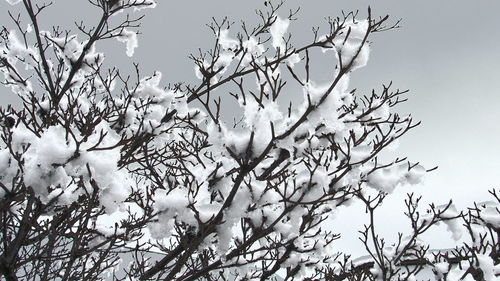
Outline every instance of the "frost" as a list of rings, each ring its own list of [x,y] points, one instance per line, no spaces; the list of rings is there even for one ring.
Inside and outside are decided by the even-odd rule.
[[[126,44],[126,52],[127,56],[132,57],[134,54],[135,48],[139,47],[138,46],[137,33],[135,32],[124,28],[117,36],[116,39],[121,42]]]
[[[284,53],[286,49],[286,44],[285,39],[284,37],[286,33],[290,23],[289,19],[282,19],[278,16],[277,15],[274,22],[271,26],[269,30],[271,34],[272,41],[272,45],[275,49],[279,50],[280,53]]]

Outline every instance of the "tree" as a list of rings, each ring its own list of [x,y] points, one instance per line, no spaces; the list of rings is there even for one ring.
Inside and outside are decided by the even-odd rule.
[[[326,31],[313,29],[313,42],[296,46],[287,30],[299,11],[290,11],[286,17],[277,16],[284,3],[265,2],[265,10],[257,12],[259,23],[253,26],[243,23],[236,33],[229,19],[214,20],[209,26],[216,39],[212,49],[192,56],[199,84],[176,83],[163,88],[159,71],[143,78],[136,63],[132,72],[106,67],[103,54],[96,50],[96,42],[114,38],[126,44],[127,55],[133,56],[143,9],[155,7],[153,0],[87,0],[99,13],[100,17],[95,25],[78,21],[75,31],[60,29],[40,30],[40,18],[52,4],[36,4],[31,0],[6,0],[20,10],[19,15],[8,13],[16,29],[2,29],[0,44],[0,68],[4,75],[3,84],[18,96],[22,106],[3,106],[0,112],[2,123],[0,155],[0,210],[1,216],[0,273],[5,280],[320,280],[414,280],[420,272],[431,269],[438,280],[494,280],[499,275],[499,197],[495,190],[490,191],[494,199],[459,213],[451,203],[422,210],[418,205],[420,198],[408,194],[406,213],[412,226],[412,233],[402,234],[394,244],[377,235],[373,213],[396,186],[419,183],[427,169],[400,157],[384,164],[378,157],[386,147],[417,125],[410,116],[391,112],[405,99],[407,91],[391,90],[390,84],[364,96],[349,89],[349,75],[368,62],[370,34],[390,30],[398,26],[398,22],[390,23],[388,16],[375,18],[369,8],[366,20],[353,11],[328,20]],[[370,219],[359,236],[369,255],[364,261],[352,261],[349,253],[336,252],[334,242],[340,235],[330,229],[332,211],[355,200],[364,202]],[[462,224],[471,238],[452,251],[432,251],[419,237],[431,227],[442,222],[447,224],[457,237]],[[315,82],[313,69],[314,55],[335,56],[337,63],[332,65],[331,80],[323,84]],[[225,111],[231,106],[239,108],[239,115],[231,122]],[[302,101],[289,94],[302,91]]]

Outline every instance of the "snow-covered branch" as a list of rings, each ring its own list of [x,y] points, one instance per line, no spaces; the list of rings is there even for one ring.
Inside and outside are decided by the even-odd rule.
[[[412,231],[391,245],[376,230],[376,210],[393,191],[401,186],[418,184],[427,170],[420,164],[401,158],[386,162],[381,160],[380,154],[418,124],[411,116],[395,112],[395,108],[406,100],[407,91],[393,90],[391,83],[364,95],[353,90],[349,83],[354,72],[368,63],[372,34],[398,27],[386,17],[374,18],[369,8],[365,19],[353,12],[328,20],[325,31],[313,29],[313,41],[293,38],[287,29],[297,21],[298,10],[292,10],[282,16],[283,2],[265,2],[265,10],[256,12],[259,22],[254,26],[244,23],[238,28],[227,19],[217,20],[208,25],[214,36],[213,48],[190,56],[198,82],[194,84],[179,83],[163,86],[161,72],[143,75],[136,63],[129,71],[107,67],[104,54],[97,51],[96,42],[112,38],[125,45],[126,54],[131,58],[136,48],[143,9],[156,7],[156,2],[148,0],[88,0],[100,16],[94,24],[76,22],[76,33],[55,26],[52,30],[40,30],[42,15],[52,4],[39,5],[30,0],[7,1],[22,12],[10,16],[16,30],[4,28],[0,35],[0,70],[5,75],[2,83],[19,97],[21,107],[5,106],[0,109],[1,130],[0,157],[0,274],[7,280],[264,280],[280,278],[291,280],[408,280],[429,266],[441,280],[468,273],[489,280],[498,274],[498,195],[493,191],[496,201],[478,204],[466,212],[458,212],[451,203],[441,206],[431,205],[426,213],[419,212],[417,197],[409,196],[405,204]],[[360,237],[370,257],[360,262],[351,261],[349,253],[337,253],[335,243],[341,234],[332,231],[333,213],[354,201],[365,203],[369,219]],[[438,223],[446,223],[454,238],[460,237],[460,221],[472,239],[451,252],[433,252],[419,237]],[[313,68],[324,61],[316,58],[332,57],[330,80],[320,81]]]

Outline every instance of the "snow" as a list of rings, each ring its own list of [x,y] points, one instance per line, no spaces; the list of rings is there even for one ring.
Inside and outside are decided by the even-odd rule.
[[[95,222],[95,228],[98,232],[107,237],[110,237],[114,235],[119,235],[124,233],[125,229],[121,227],[121,221],[126,221],[129,217],[129,213],[125,211],[120,210],[110,214],[106,214],[98,216]]]
[[[203,200],[206,201],[202,203],[198,203],[195,205],[197,210],[199,213],[199,217],[202,222],[206,222],[214,217],[218,213],[222,206],[219,202],[210,202],[208,196],[207,200]]]
[[[22,61],[30,61],[30,55],[37,59],[39,57],[37,52],[31,47],[26,47],[19,39],[15,30],[11,30],[8,32],[7,45],[7,49],[1,49],[3,54],[7,55],[7,58],[11,64],[15,64],[17,60]]]
[[[434,264],[434,268],[436,272],[438,278],[443,278],[444,274],[448,273],[450,265],[446,262],[439,262]]]
[[[94,43],[87,52],[84,57],[83,62],[84,62],[81,70],[79,71],[86,71],[84,72],[90,71],[88,72],[92,71],[91,67],[95,67],[101,65],[104,60],[104,54],[96,51],[96,47]],[[88,42],[84,42],[85,44]]]
[[[96,128],[92,135],[77,148],[75,139],[66,133],[66,129],[60,125],[50,126],[37,137],[21,125],[13,129],[13,147],[20,151],[27,148],[22,157],[24,162],[23,167],[24,172],[23,179],[25,184],[32,187],[35,193],[42,202],[47,202],[52,199],[57,199],[58,204],[68,205],[77,200],[79,195],[84,192],[81,188],[91,188],[89,183],[90,175],[100,188],[100,201],[108,213],[113,213],[129,194],[130,183],[126,172],[117,169],[117,163],[120,157],[120,152],[119,148],[100,150],[86,151],[97,144],[103,147],[113,146],[119,141],[119,137],[113,134],[108,125],[103,120]],[[85,181],[84,187],[79,187],[75,181],[80,178]],[[107,132],[106,137],[101,139],[102,132]],[[75,128],[71,128],[76,135],[80,135]]]
[[[2,149],[1,151],[0,149],[0,169],[1,173],[2,173],[7,170],[10,165],[11,160],[10,157],[10,151],[6,149]]]
[[[370,51],[369,47],[366,43],[359,49],[359,44],[353,44],[348,40],[340,46],[336,48],[338,57],[342,62],[344,67],[349,66],[349,70],[352,71],[359,68],[366,66],[369,58]]]
[[[181,209],[185,208],[189,204],[187,191],[183,188],[178,188],[171,190],[173,191],[168,192],[164,190],[159,190],[155,195],[155,207],[159,210],[163,211],[168,210],[174,210]]]
[[[386,120],[390,115],[390,109],[388,104],[387,103],[383,103],[375,110],[369,114],[369,117],[375,120],[380,120],[378,121]],[[376,106],[379,104],[375,105],[374,103],[374,106]]]
[[[160,83],[162,78],[162,73],[156,70],[153,75],[148,77],[142,78],[136,91],[134,95],[135,96],[146,100],[149,99],[156,104],[160,104],[165,107],[169,107],[174,98],[174,94],[170,91],[166,91],[160,87]]]
[[[218,253],[224,257],[226,253],[233,245],[236,238],[240,238],[242,235],[240,228],[241,218],[246,216],[247,211],[249,206],[251,202],[251,198],[249,195],[249,190],[245,188],[241,188],[236,194],[229,208],[224,211],[224,222],[217,226],[217,245],[216,245]]]
[[[77,35],[70,35],[63,37],[54,37],[50,32],[46,31],[42,31],[41,34],[49,40],[53,45],[57,47],[58,56],[59,56],[65,59],[66,63],[70,64],[76,61],[80,56],[83,51],[83,48],[86,42],[80,42]]]
[[[301,61],[300,55],[298,53],[294,53],[288,57],[285,61],[285,62],[288,66],[292,68],[298,63]]]
[[[372,150],[373,150],[371,146],[367,145],[359,145],[351,148],[350,159],[350,163],[357,163],[366,160],[371,154]],[[375,177],[379,176],[376,172],[375,175],[371,176],[373,181]],[[379,186],[385,185],[384,186],[387,184],[383,183]],[[383,174],[381,177],[385,179],[385,177]]]
[[[149,227],[151,234],[154,239],[160,239],[168,237],[175,232],[174,227],[175,221],[179,221],[194,227],[197,227],[197,222],[193,212],[187,206],[192,203],[192,198],[188,193],[187,187],[177,186],[176,188],[169,191],[161,189],[156,191],[154,195],[154,209],[160,212],[158,216],[158,222],[150,224]]]
[[[264,140],[270,138],[270,131],[269,124],[277,121],[282,119],[283,115],[279,107],[278,103],[271,101],[263,101],[263,107],[256,101],[252,98],[247,98],[245,104],[241,98],[239,104],[243,109],[244,121],[248,129],[256,131],[256,140]]]
[[[408,183],[412,185],[416,185],[421,183],[423,179],[426,172],[425,168],[423,166],[419,165],[415,166],[405,175],[405,176]]]
[[[126,44],[126,52],[127,56],[132,57],[134,54],[135,50],[138,46],[137,33],[128,29],[124,28],[117,36],[116,38],[118,41]]]
[[[249,39],[243,42],[243,47],[246,52],[244,57],[242,58],[241,65],[242,67],[246,67],[251,62],[253,58],[257,58],[261,56],[265,51],[265,47],[254,37],[252,35]]]
[[[201,123],[207,115],[196,107],[188,107],[186,95],[184,92],[174,91],[160,87],[162,72],[156,71],[153,75],[142,78],[133,95],[131,101],[131,106],[128,107],[125,113],[125,130],[129,136],[146,132],[157,136],[153,141],[159,140],[158,146],[165,140],[169,139],[174,134],[168,133],[164,130],[172,123],[163,121],[166,113],[176,110],[175,116],[179,118],[185,118],[188,116],[196,116],[193,120],[194,123]],[[123,106],[123,100],[118,100],[115,105]]]
[[[237,49],[239,45],[239,41],[235,39],[229,37],[229,30],[227,29],[222,29],[224,30],[220,30],[218,41],[219,45],[225,50],[231,50],[233,51]]]
[[[422,181],[425,171],[424,167],[417,165],[408,170],[409,164],[400,164],[398,165],[393,165],[389,167],[385,168],[381,168],[377,169],[368,175],[368,185],[378,190],[383,191],[387,193],[391,193],[399,185],[403,185],[407,184],[414,185],[418,184]]]
[[[259,108],[258,104],[254,101],[249,99],[244,106],[241,102],[240,104],[244,109],[244,115],[247,116],[245,122],[247,130],[229,129],[222,121],[218,125],[212,122],[208,124],[207,129],[208,137],[210,142],[221,151],[225,152],[227,148],[240,157],[245,157],[249,144],[250,146],[251,133],[253,130],[254,135],[251,147],[252,156],[256,156],[262,153],[271,139],[272,135],[270,123],[280,118],[282,113],[278,110],[278,105],[274,103],[269,103],[269,105],[264,108]]]
[[[489,255],[483,254],[476,254],[477,259],[480,267],[483,273],[483,276],[484,280],[499,281],[500,277],[496,277],[500,272],[500,264],[495,265],[494,261]]]
[[[16,173],[17,169],[18,169],[17,162],[11,157],[10,152],[8,149],[0,149],[0,180],[4,183],[12,182],[13,178]],[[4,197],[5,196],[5,192],[4,188],[0,188],[0,199]],[[7,184],[6,188],[8,189],[9,187]]]
[[[4,75],[5,82],[3,80],[4,85],[10,87],[12,92],[21,96],[25,96],[33,92],[33,88],[30,80],[20,76],[20,72],[17,68],[17,63],[20,62],[24,65],[26,69],[32,69],[37,65],[37,61],[39,61],[39,57],[34,48],[25,46],[18,38],[15,31],[11,30],[8,34],[5,47],[0,47],[0,56],[2,59],[6,59],[12,68],[1,67],[0,70]]]
[[[458,218],[460,214],[457,210],[455,206],[456,205],[451,205],[439,216],[443,219],[443,221],[447,226],[448,231],[452,234],[452,238],[456,241],[458,241],[462,236],[463,232],[461,223]],[[443,210],[447,205],[443,205],[435,207],[438,210]]]
[[[229,66],[233,60],[234,58],[234,54],[231,52],[229,52],[225,51],[218,55],[217,60],[214,65],[214,69],[217,71],[219,71],[219,75],[220,75],[226,72]]]
[[[271,26],[269,30],[272,40],[272,46],[281,53],[284,53],[286,49],[286,45],[285,38],[284,38],[290,23],[290,19],[283,19],[278,16],[277,15],[274,22]]]
[[[490,224],[494,226],[496,226],[500,225],[500,213],[499,202],[488,201],[487,202],[483,202],[478,204],[480,207],[481,213],[481,217],[485,222]]]
[[[31,187],[41,202],[55,201],[55,205],[71,205],[82,195],[93,192],[97,188],[100,206],[106,211],[93,222],[96,231],[106,237],[124,233],[123,223],[134,214],[143,215],[140,206],[127,202],[133,188],[152,191],[152,212],[158,214],[144,231],[145,239],[164,244],[177,243],[172,237],[187,229],[198,230],[199,225],[222,213],[224,218],[217,226],[217,231],[206,238],[202,245],[224,262],[226,253],[234,247],[237,240],[243,240],[242,223],[249,221],[256,226],[268,227],[277,219],[271,239],[294,240],[298,250],[312,250],[306,256],[295,252],[286,260],[286,265],[302,267],[299,276],[306,276],[323,263],[321,256],[331,251],[322,239],[316,239],[315,233],[326,234],[320,225],[301,235],[299,229],[310,207],[299,204],[285,216],[281,216],[289,202],[295,200],[314,201],[323,199],[328,193],[332,179],[342,174],[342,178],[333,188],[350,186],[369,187],[364,194],[390,193],[400,186],[420,184],[426,172],[423,166],[397,163],[379,169],[377,161],[371,160],[375,143],[372,137],[356,142],[367,133],[366,126],[354,120],[367,109],[360,103],[356,111],[345,113],[354,104],[354,96],[349,90],[350,74],[336,70],[331,81],[308,81],[302,89],[303,102],[286,118],[278,102],[268,98],[258,102],[249,95],[237,101],[243,121],[233,127],[222,118],[216,122],[207,119],[205,109],[188,105],[186,92],[170,90],[161,86],[162,73],[158,72],[140,79],[130,98],[130,104],[126,111],[125,129],[117,133],[110,125],[117,120],[100,121],[88,136],[73,125],[48,125],[35,134],[21,123],[12,129],[12,150],[22,156],[21,164],[16,162],[7,148],[0,148],[0,180],[9,182],[21,167],[24,184]],[[163,149],[166,155],[173,153],[176,143],[188,145],[178,136],[193,137],[199,132],[203,148],[199,155],[188,149],[180,148],[182,160],[167,160],[157,165],[165,185],[160,187],[130,171],[136,166],[120,168],[118,164],[123,152],[122,139],[147,132],[152,138],[148,152]],[[232,38],[228,29],[222,29],[218,36],[219,49],[214,64],[219,79],[238,59],[244,69],[252,62],[259,64],[270,61],[260,37]],[[351,71],[367,65],[370,50],[368,44],[363,43],[370,24],[366,20],[346,23],[344,29],[331,46],[344,67]],[[271,45],[281,57],[287,57],[282,64],[292,68],[302,61],[300,53],[286,52],[285,38],[291,20],[277,17],[269,29]],[[79,41],[76,35],[57,38],[44,31],[44,35],[56,48],[56,54],[67,66],[81,56],[86,41]],[[67,95],[60,103],[59,110],[76,110],[83,115],[88,115],[95,105],[104,112],[109,104],[91,97],[83,90],[83,95]],[[0,50],[11,63],[37,56],[34,50],[25,48],[12,31],[7,47]],[[247,174],[228,208],[222,211],[224,201],[235,184],[235,176],[243,160],[255,160],[259,155],[265,159]],[[475,236],[484,231],[484,224],[500,225],[500,216],[496,202],[480,203],[482,221],[475,222]],[[77,89],[91,69],[103,62],[104,57],[93,44],[84,58],[84,66],[74,79],[73,88]],[[272,172],[286,167],[289,178],[257,179],[280,155],[280,149],[286,149],[291,155]],[[454,239],[459,239],[461,234],[457,211],[453,206],[439,216],[451,232]],[[270,94],[270,87],[266,77],[283,78],[279,65],[278,67],[256,70],[257,87],[263,86],[264,94]],[[127,55],[131,57],[138,46],[137,33],[124,28],[116,38],[126,44]],[[272,143],[272,124],[278,135],[285,132],[310,108],[315,108],[293,133],[277,143]],[[477,255],[478,262],[485,275],[492,280],[499,270],[488,255]],[[390,107],[381,97],[371,106],[379,106],[366,119],[387,119],[390,115]],[[319,206],[312,223],[330,215],[340,200]],[[438,275],[456,276],[457,269],[444,262],[432,264]],[[389,259],[397,254],[394,246],[385,246],[381,252]],[[13,84],[17,93],[32,92],[30,85]],[[127,98],[125,94],[116,98],[114,106],[124,109]],[[134,9],[154,8],[157,2],[145,0]],[[171,166],[182,171],[182,176],[169,174],[161,169]],[[50,100],[46,98],[39,102],[40,109],[52,110]],[[162,122],[165,112],[177,111],[174,120]],[[331,153],[331,144],[325,136],[330,136],[342,152]],[[188,126],[195,125],[197,131],[193,133],[182,119],[197,115]],[[250,247],[271,244],[264,237]],[[197,65],[194,72],[199,79],[203,79],[202,71]],[[242,272],[255,270],[250,262]],[[67,71],[63,70],[61,81],[67,80]],[[312,263],[319,262],[314,266],[306,266],[306,259]],[[202,61],[202,68],[211,65],[206,61]],[[4,71],[6,81],[13,78]],[[375,267],[372,272],[377,275],[381,270]],[[221,178],[214,185],[210,179]],[[236,55],[235,51],[240,48],[245,50]],[[0,199],[6,192],[0,188]],[[12,5],[20,1],[6,0]],[[344,163],[348,168],[338,171]],[[170,141],[174,146],[165,146]]]
[[[20,0],[7,0],[5,1],[11,5],[15,5],[19,3],[20,2],[22,1]]]
[[[26,172],[24,175],[24,181],[27,186],[31,186],[35,192],[39,195],[42,201],[46,201],[48,195],[47,186],[62,186],[66,187],[69,183],[70,179],[63,166],[75,151],[76,147],[75,143],[72,139],[65,140],[66,130],[61,126],[51,126],[42,135],[42,136],[31,143],[31,145],[23,156],[24,162],[24,168]]]
[[[331,44],[327,44],[323,50],[326,51],[333,48],[337,58],[343,68],[348,68],[349,71],[353,71],[366,65],[369,59],[370,49],[368,45],[364,40],[365,36],[368,32],[369,24],[368,20],[354,20],[351,22],[347,22],[342,25],[342,29],[339,35],[336,36],[333,40],[333,47]],[[326,39],[326,35],[320,38],[321,41]]]
[[[463,274],[464,276],[465,270],[460,269],[458,266],[456,266],[450,270],[447,276],[447,281],[454,281],[458,280],[463,281],[475,281],[471,274],[467,274],[464,278],[462,278]],[[464,267],[467,268],[467,266]]]
[[[142,0],[141,5],[133,7],[135,12],[140,11],[145,9],[149,9],[156,8],[157,4],[156,1],[152,0]]]

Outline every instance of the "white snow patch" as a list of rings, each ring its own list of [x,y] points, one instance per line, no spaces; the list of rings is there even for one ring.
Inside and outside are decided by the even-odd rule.
[[[289,19],[282,19],[278,16],[276,16],[275,22],[272,24],[269,31],[270,31],[272,39],[272,45],[275,49],[279,49],[280,53],[284,53],[286,48],[286,43],[284,37],[286,33],[290,23]]]
[[[125,29],[124,28],[121,32],[116,38],[118,41],[126,44],[126,52],[127,56],[132,57],[134,54],[135,50],[138,46],[137,33],[133,31]]]

